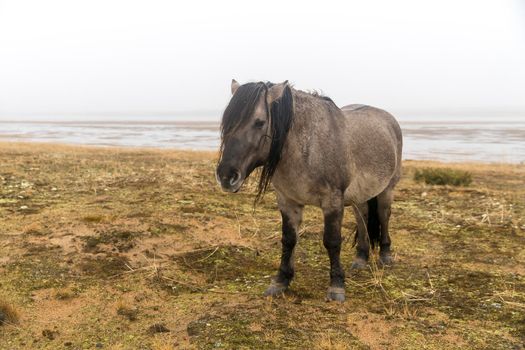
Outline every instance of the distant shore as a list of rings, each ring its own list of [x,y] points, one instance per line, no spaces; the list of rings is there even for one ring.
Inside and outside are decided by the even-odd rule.
[[[150,117],[138,116],[115,116],[104,118],[98,116],[94,120],[86,117],[36,118],[9,119],[5,117],[0,120],[0,141],[16,141],[47,142],[77,145],[112,146],[124,147],[199,150],[213,151],[218,149],[220,141],[220,123],[218,118],[154,116]],[[412,118],[400,119],[404,142],[403,159],[432,160],[450,162],[525,163],[525,118],[513,117],[485,117],[481,118],[467,117],[461,118],[435,117],[433,118]]]
[[[0,117],[0,141],[16,141],[112,147],[193,150],[217,151],[220,143],[220,111],[200,111],[174,114],[130,115],[125,114],[67,115],[66,114],[10,117],[6,115]],[[485,163],[509,163],[520,164],[525,163],[525,116],[519,112],[471,111],[462,115],[458,112],[454,113],[427,112],[422,115],[415,112],[395,114],[403,133],[403,159],[412,160],[432,160],[450,163],[478,162]]]

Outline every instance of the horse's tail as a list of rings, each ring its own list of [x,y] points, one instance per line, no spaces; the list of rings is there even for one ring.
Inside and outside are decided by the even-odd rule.
[[[379,245],[381,237],[381,227],[379,219],[378,208],[378,202],[377,197],[373,197],[373,198],[367,201],[368,209],[368,217],[367,228],[370,244],[372,248]]]

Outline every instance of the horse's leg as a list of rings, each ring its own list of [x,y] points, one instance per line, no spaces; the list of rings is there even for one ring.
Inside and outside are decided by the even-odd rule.
[[[282,248],[281,263],[276,277],[272,279],[270,286],[267,289],[264,294],[266,296],[273,296],[281,294],[287,289],[294,275],[294,265],[293,256],[294,250],[297,240],[297,231],[302,219],[303,206],[299,205],[280,196],[278,196],[278,204],[282,218],[282,240],[281,238]]]
[[[380,255],[379,260],[381,264],[386,265],[391,265],[393,261],[391,255],[391,241],[389,235],[389,221],[391,213],[391,205],[393,201],[393,190],[389,187],[384,191],[377,197],[378,203],[378,215],[380,223],[381,229],[380,251]]]
[[[368,205],[365,201],[365,203],[353,206],[353,209],[357,225],[357,240],[356,255],[351,265],[351,269],[361,269],[366,268],[369,256],[370,245],[367,228],[368,216]]]
[[[331,206],[328,208],[323,208],[324,220],[324,231],[323,242],[329,256],[330,264],[330,286],[328,289],[327,300],[332,301],[344,301],[345,299],[344,279],[345,279],[344,271],[341,265],[340,259],[341,243],[342,243],[341,230],[342,221],[344,210],[344,205],[339,206]]]

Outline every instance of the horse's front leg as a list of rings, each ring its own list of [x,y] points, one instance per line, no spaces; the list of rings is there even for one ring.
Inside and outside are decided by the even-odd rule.
[[[278,203],[282,218],[282,240],[281,238],[282,248],[281,263],[277,274],[272,280],[271,284],[264,293],[265,296],[275,296],[283,293],[289,287],[294,275],[294,258],[293,260],[294,251],[297,241],[297,234],[299,226],[302,220],[303,206],[302,206],[279,196]]]
[[[324,231],[323,242],[329,256],[330,264],[330,286],[327,293],[327,300],[332,301],[345,301],[345,295],[344,283],[345,276],[344,271],[341,265],[340,258],[341,245],[342,241],[341,232],[341,228],[344,210],[343,204],[335,206],[330,206],[327,208],[323,208],[324,220]]]

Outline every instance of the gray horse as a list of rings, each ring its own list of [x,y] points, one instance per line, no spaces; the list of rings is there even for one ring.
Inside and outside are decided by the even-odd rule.
[[[242,85],[233,80],[231,85],[232,97],[222,117],[220,158],[216,171],[216,177],[223,190],[236,193],[254,169],[262,167],[256,200],[259,200],[271,182],[276,192],[278,204],[282,217],[282,256],[278,273],[265,293],[266,297],[281,294],[288,288],[294,275],[293,255],[304,206],[313,205],[321,208],[324,216],[324,231],[323,242],[328,252],[330,261],[330,284],[327,295],[328,300],[344,301],[345,296],[344,283],[345,274],[340,261],[342,219],[345,206],[352,206],[357,223],[356,243],[357,253],[351,268],[364,268],[369,258],[370,247],[380,246],[380,263],[387,265],[392,263],[388,225],[393,197],[393,190],[401,175],[402,134],[398,124],[392,115],[380,109],[363,105],[350,105],[339,109],[329,97],[293,89],[286,81],[279,84],[265,82],[249,83]]]

